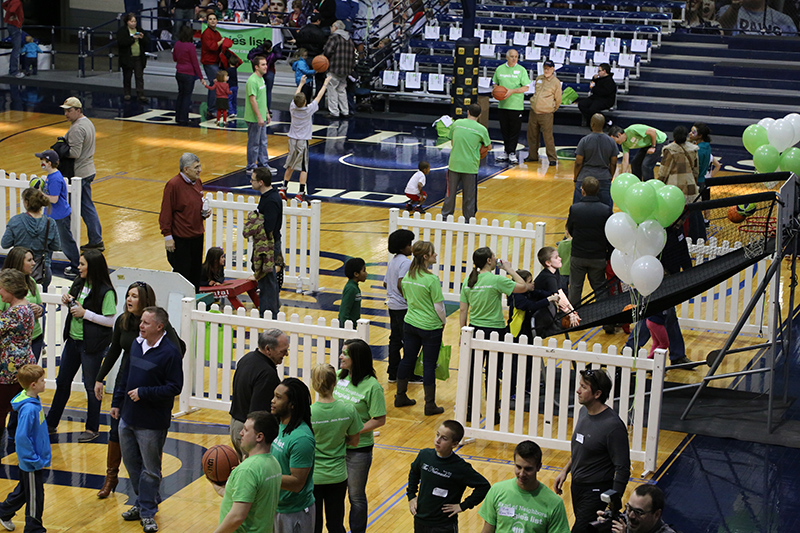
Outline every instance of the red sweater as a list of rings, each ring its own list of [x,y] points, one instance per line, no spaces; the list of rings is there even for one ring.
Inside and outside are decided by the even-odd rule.
[[[204,225],[201,212],[203,203],[202,192],[202,183],[199,178],[192,184],[187,183],[180,173],[168,181],[164,189],[159,220],[162,235],[184,238],[196,237],[204,234]]]
[[[228,82],[215,81],[213,85],[209,86],[204,84],[209,90],[215,90],[217,98],[227,98],[231,93]]]
[[[21,0],[6,0],[2,3],[2,7],[5,12],[4,21],[8,24],[21,28],[24,21],[24,14]]]
[[[200,62],[204,65],[214,65],[219,63],[219,42],[222,38],[221,34],[217,31],[207,27],[203,32],[201,36],[201,55]]]

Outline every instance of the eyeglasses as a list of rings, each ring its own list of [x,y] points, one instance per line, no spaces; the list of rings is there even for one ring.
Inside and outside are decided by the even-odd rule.
[[[632,514],[639,518],[647,514],[649,514],[653,511],[646,511],[644,510],[631,507],[630,505],[626,503],[625,508],[625,512],[628,514]]]

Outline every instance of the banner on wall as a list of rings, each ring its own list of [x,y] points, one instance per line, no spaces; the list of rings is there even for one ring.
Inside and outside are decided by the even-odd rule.
[[[243,74],[252,74],[252,67],[247,58],[249,51],[267,40],[273,41],[273,46],[277,44],[273,38],[273,28],[266,26],[261,26],[230,24],[221,23],[217,25],[217,29],[223,37],[227,37],[233,41],[233,45],[231,49],[244,63],[236,70]],[[280,33],[278,30],[277,34],[280,42]],[[207,26],[203,24],[203,32]]]

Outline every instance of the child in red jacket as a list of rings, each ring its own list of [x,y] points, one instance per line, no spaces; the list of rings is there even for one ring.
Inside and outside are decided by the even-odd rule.
[[[227,122],[228,108],[228,97],[231,93],[231,92],[228,82],[229,76],[226,70],[219,70],[216,76],[215,84],[209,86],[203,80],[203,84],[209,91],[214,90],[216,93],[217,104],[216,125],[221,127],[225,127]]]

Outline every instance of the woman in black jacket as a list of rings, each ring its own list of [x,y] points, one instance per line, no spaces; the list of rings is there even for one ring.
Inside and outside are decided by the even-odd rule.
[[[86,249],[81,255],[78,268],[79,276],[73,283],[68,294],[62,296],[62,302],[68,311],[64,324],[64,346],[56,382],[57,387],[47,418],[49,433],[55,433],[70,394],[73,379],[80,366],[87,397],[87,415],[84,432],[79,435],[78,442],[91,442],[99,436],[99,419],[101,403],[95,395],[94,386],[103,357],[112,340],[112,329],[116,312],[116,294],[113,288],[104,256],[98,250]]]
[[[130,348],[139,334],[139,325],[144,309],[156,305],[156,296],[151,286],[141,281],[136,281],[130,285],[126,294],[126,304],[123,312],[115,321],[111,345],[104,359],[96,378],[94,392],[97,400],[102,402],[104,390],[104,380],[111,371],[121,354],[122,360],[115,384],[115,388],[125,386],[121,381],[121,377],[127,373],[121,370],[128,365]],[[101,499],[107,498],[115,489],[118,483],[118,474],[121,457],[118,428],[119,424],[119,418],[110,417],[110,425],[107,458],[107,472],[104,484],[97,496]],[[172,326],[168,323],[165,331],[169,339],[177,346],[183,346]]]
[[[149,37],[137,23],[137,19],[135,13],[128,13],[123,17],[124,25],[118,30],[117,37],[119,56],[119,64],[123,73],[123,81],[124,97],[126,101],[131,99],[131,74],[135,75],[137,94],[140,101],[146,102],[144,95],[144,82],[143,73],[147,59],[145,52],[151,46]]]
[[[584,125],[588,125],[592,115],[611,108],[615,105],[616,101],[617,86],[611,71],[611,66],[607,63],[603,63],[599,65],[598,72],[593,78],[590,85],[591,89],[591,93],[589,97],[578,100],[578,106],[583,116],[585,123]]]

